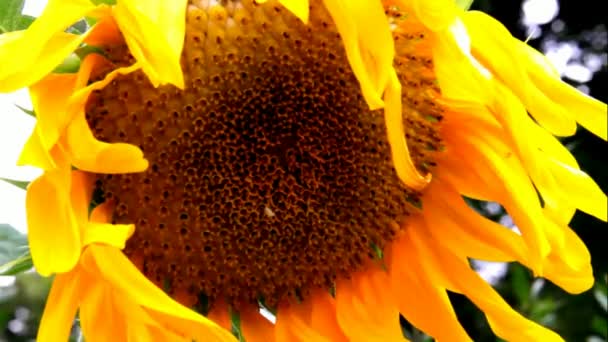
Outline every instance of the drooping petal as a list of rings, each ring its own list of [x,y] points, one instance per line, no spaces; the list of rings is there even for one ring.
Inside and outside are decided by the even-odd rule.
[[[515,311],[482,279],[468,265],[463,259],[442,248],[437,248],[434,242],[424,231],[416,230],[409,230],[411,238],[418,253],[423,253],[426,258],[421,261],[425,272],[431,275],[435,284],[465,295],[486,314],[489,323],[496,335],[507,340],[554,341],[562,341],[559,335],[525,318]]]
[[[385,122],[387,130],[387,136],[391,149],[391,153],[394,166],[398,176],[407,186],[417,190],[421,190],[431,181],[431,173],[423,176],[419,173],[411,158],[405,138],[405,133],[403,125],[401,99],[401,86],[396,74],[393,70],[390,76],[388,88],[386,92],[384,114],[385,112]]]
[[[87,290],[86,297],[83,298],[79,312],[80,324],[83,334],[87,341],[97,342],[106,341],[123,341],[127,340],[127,320],[131,318],[122,314],[120,307],[121,303],[116,303],[113,297],[113,289],[105,284],[102,279],[93,279]]]
[[[0,59],[3,65],[0,71],[0,92],[10,92],[34,83],[46,76],[83,42],[87,34],[76,35],[64,32],[64,30],[96,8],[90,0],[50,0],[41,16],[34,21],[27,30],[7,33],[0,36]]]
[[[437,178],[425,193],[424,206],[426,227],[433,236],[447,248],[460,256],[490,261],[499,261],[506,262],[516,260],[523,263],[527,258],[527,249],[520,236],[508,228],[500,225],[480,215],[469,208],[457,191],[448,183]]]
[[[38,131],[38,127],[35,126],[24,146],[18,159],[17,165],[27,165],[37,167],[43,170],[51,170],[56,168],[56,164],[49,152],[44,146],[41,140],[41,136]]]
[[[155,87],[164,84],[170,83],[181,89],[184,89],[184,80],[181,68],[180,61],[185,35],[185,17],[187,1],[183,0],[174,1],[162,0],[143,1],[127,0],[118,2],[114,9],[113,14],[117,24],[131,52]]]
[[[73,159],[72,161],[73,165],[82,170],[103,173],[117,173],[140,172],[148,168],[148,163],[140,149],[133,145],[125,143],[107,143],[97,140],[93,135],[82,112],[71,121],[67,129],[66,144]]]
[[[434,283],[426,275],[417,262],[421,255],[417,255],[407,234],[403,234],[399,239],[393,242],[391,261],[389,267],[389,275],[395,300],[400,312],[415,326],[440,341],[467,341],[471,340],[458,321],[450,302],[445,289]],[[413,222],[410,229],[425,229],[424,225],[420,222]]]
[[[437,0],[433,1],[417,0],[396,0],[395,3],[405,10],[412,10],[418,20],[420,20],[430,31],[440,31],[444,30],[453,23],[459,13],[458,9],[454,1],[448,0]]]
[[[52,171],[48,171],[28,185],[26,197],[28,232],[28,239],[33,261],[38,273],[45,276],[55,273],[67,272],[75,266],[80,254],[81,241],[78,224],[73,214],[69,194],[71,184],[69,170],[59,169]]]
[[[68,340],[77,310],[86,288],[90,284],[83,281],[80,277],[78,269],[67,273],[57,275],[54,280],[48,297],[46,301],[45,308],[40,323],[37,335],[37,341],[43,342],[64,341]]]
[[[348,340],[341,329],[337,320],[336,305],[335,299],[326,291],[319,291],[313,294],[310,300],[311,302],[311,320],[310,324],[312,328],[333,342],[344,341]]]
[[[160,289],[153,284],[118,250],[114,247],[101,245],[90,245],[87,250],[91,252],[86,255],[89,259],[84,261],[92,271],[90,272],[98,272],[100,277],[106,280],[111,287],[120,291],[131,298],[139,305],[166,315],[172,316],[176,318],[190,321],[192,325],[196,325],[201,329],[205,329],[210,336],[215,336],[221,341],[226,335],[227,331],[217,325],[208,319],[187,308],[176,302],[172,299]]]
[[[387,274],[382,270],[370,265],[369,269],[357,275],[353,275],[351,279],[344,279],[336,285],[336,305],[337,319],[342,330],[347,337],[349,341],[404,341],[400,326],[398,310],[389,289],[387,289],[388,279]]]
[[[329,342],[330,340],[313,329],[310,325],[310,303],[295,303],[291,304],[283,303],[279,305],[276,316],[277,318],[275,328],[275,341],[302,341]]]
[[[394,56],[394,43],[382,4],[378,1],[357,1],[335,0],[323,0],[325,5],[329,12],[342,38],[347,57],[354,74],[359,82],[363,96],[371,109],[383,108],[382,96],[387,86],[390,75],[394,70],[392,65]]]
[[[471,11],[462,16],[471,40],[471,45],[474,55],[480,60],[483,65],[491,70],[493,74],[506,84],[523,101],[530,112],[539,122],[554,134],[559,135],[572,135],[576,130],[576,122],[565,107],[553,102],[539,89],[530,81],[526,72],[526,59],[521,58],[519,45],[516,44],[517,40],[513,38],[503,25],[486,15],[475,11]],[[558,79],[554,78],[552,82],[562,82]]]

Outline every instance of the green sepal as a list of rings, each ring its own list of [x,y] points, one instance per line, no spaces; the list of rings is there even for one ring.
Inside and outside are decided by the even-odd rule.
[[[468,10],[471,6],[473,4],[474,0],[456,0],[456,5],[460,8],[464,10]]]
[[[22,181],[5,178],[0,177],[0,180],[6,182],[15,186],[21,189],[26,190],[30,182],[28,181]]]

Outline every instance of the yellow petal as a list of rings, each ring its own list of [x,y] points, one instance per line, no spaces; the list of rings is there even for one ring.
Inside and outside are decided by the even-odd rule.
[[[49,151],[57,141],[65,128],[74,115],[70,112],[68,104],[73,92],[78,89],[86,86],[93,68],[103,62],[103,57],[96,54],[89,54],[82,62],[77,74],[50,74],[30,87],[30,95],[36,114],[38,131],[44,148]]]
[[[41,135],[40,137],[38,126],[36,125],[25,144],[18,159],[17,164],[20,165],[27,165],[37,167],[43,170],[51,170],[56,168],[56,164],[49,152],[44,146],[41,140]]]
[[[133,233],[136,227],[132,224],[120,224],[98,223],[89,222],[83,232],[82,242],[83,246],[96,243],[100,243],[115,247],[119,249],[124,249],[127,240]]]
[[[134,145],[123,143],[107,143],[97,140],[93,135],[86,121],[84,114],[81,112],[74,117],[67,129],[66,144],[73,159],[72,164],[79,169],[92,172],[105,173],[117,173],[140,172],[148,168],[148,163],[140,149]]]
[[[421,257],[415,251],[407,234],[403,234],[399,239],[393,242],[391,261],[389,265],[389,274],[396,303],[401,313],[413,324],[418,328],[440,341],[467,341],[471,340],[460,324],[448,298],[446,290],[433,283],[426,275],[416,260]],[[425,229],[424,225],[418,225],[414,224],[408,226],[408,229]]]
[[[82,256],[90,259],[83,261],[87,265],[91,272],[98,272],[100,277],[106,280],[112,288],[120,291],[133,300],[137,304],[149,309],[177,318],[191,321],[191,324],[195,324],[206,330],[209,335],[218,337],[220,340],[226,335],[226,331],[208,319],[185,307],[172,299],[160,289],[153,284],[118,250],[114,247],[102,245],[90,245],[87,250],[91,252]]]
[[[278,0],[279,3],[297,17],[305,23],[308,23],[309,11],[309,0]],[[255,0],[255,2],[259,4],[266,3],[268,0]]]
[[[349,341],[403,341],[399,319],[399,313],[391,295],[387,275],[384,271],[375,268],[370,265],[368,270],[363,273],[353,275],[351,279],[339,281],[336,287],[336,305],[337,319],[342,330],[347,337]]]
[[[218,327],[212,331],[204,325],[199,324],[195,324],[190,320],[181,319],[174,316],[161,313],[155,310],[146,309],[146,312],[159,323],[165,327],[165,331],[168,330],[183,337],[189,337],[183,342],[189,342],[193,339],[196,341],[207,341],[230,342],[236,342],[236,339],[229,330]],[[167,341],[174,341],[173,338]]]
[[[360,84],[363,96],[371,109],[375,109],[383,107],[382,95],[387,85],[389,77],[394,70],[392,66],[394,55],[394,43],[382,4],[378,1],[324,0],[324,3],[335,23],[344,43],[345,50],[352,70]]]
[[[82,18],[96,7],[88,0],[50,0],[41,16],[25,31],[18,31],[0,35],[0,60],[4,61],[0,71],[0,92],[10,92],[34,83],[41,79],[48,74],[79,46],[86,37],[86,34],[80,35],[65,33],[65,29]]]
[[[139,1],[133,0],[118,1],[114,9],[113,15],[131,52],[155,87],[162,84],[170,83],[181,89],[184,89],[184,81],[180,63],[181,54],[185,37],[185,22],[187,1],[183,0],[172,1],[164,0]]]
[[[453,187],[444,181],[436,179],[426,192],[423,198],[426,226],[430,233],[447,248],[460,256],[489,261],[510,261],[517,260],[525,263],[527,250],[520,236],[508,228],[500,225],[480,215],[472,210]]]
[[[458,9],[454,1],[450,0],[436,0],[432,1],[422,0],[396,0],[395,3],[403,9],[409,9],[414,11],[416,18],[422,22],[426,27],[432,31],[440,31],[444,30],[453,23],[459,13]]]
[[[431,177],[430,173],[425,176],[420,175],[411,158],[405,138],[405,133],[403,125],[403,121],[401,101],[401,86],[397,77],[396,72],[392,71],[390,78],[388,88],[386,92],[386,106],[384,110],[388,141],[391,148],[391,153],[394,166],[398,176],[407,186],[417,190],[421,190],[430,183]]]
[[[421,230],[410,230],[410,235],[418,253],[424,250],[424,255],[429,258],[424,260],[426,264],[424,270],[428,273],[434,275],[437,285],[446,287],[450,290],[466,295],[470,300],[484,312],[493,331],[500,337],[507,340],[546,341],[562,341],[559,335],[525,318],[511,308],[476,272],[471,269],[466,261],[442,248],[437,248],[434,241]]]
[[[535,85],[553,101],[567,110],[573,118],[589,131],[607,141],[608,114],[607,105],[583,93],[552,75],[551,70],[552,67],[545,56],[522,42],[518,42],[521,52],[526,63],[527,71]]]
[[[279,305],[276,316],[275,335],[275,341],[304,341],[329,342],[330,340],[321,335],[310,326],[310,307],[309,303],[299,304],[301,303],[296,303],[290,304],[284,303]]]
[[[46,301],[45,308],[40,323],[37,336],[37,341],[44,342],[63,341],[67,341],[69,337],[78,306],[83,295],[84,288],[88,285],[81,280],[77,269],[68,273],[57,275],[54,280],[48,297]]]
[[[36,113],[38,129],[42,142],[43,148],[49,150],[58,141],[61,131],[66,127],[68,116],[66,110],[67,101],[74,89],[77,78],[77,74],[50,74],[30,87],[30,96],[34,109]]]
[[[85,296],[82,301],[79,312],[80,324],[83,334],[87,341],[97,342],[95,341],[127,341],[127,321],[131,318],[121,314],[121,305],[124,303],[117,303],[112,293],[112,288],[105,285],[100,279],[96,279],[90,283]]]
[[[28,239],[34,265],[41,275],[47,276],[53,273],[67,272],[75,266],[80,254],[80,238],[78,225],[73,214],[69,196],[70,186],[70,177],[69,170],[60,169],[53,171],[48,171],[28,185],[26,197],[28,232]]]
[[[607,221],[607,211],[608,201],[606,196],[592,178],[584,172],[576,168],[573,168],[559,161],[554,158],[548,157],[548,161],[547,166],[551,171],[556,181],[558,187],[562,192],[563,196],[562,200],[573,204],[579,209],[604,221]]]
[[[336,305],[335,301],[328,292],[322,290],[313,294],[310,300],[311,302],[311,320],[310,324],[312,328],[333,342],[342,341],[346,341],[348,340],[342,331],[337,320],[336,309]]]
[[[85,224],[88,220],[88,214],[89,204],[91,200],[93,188],[93,175],[77,170],[73,170],[71,173],[71,203],[74,215],[79,225]]]
[[[530,58],[522,53],[522,43],[511,36],[504,26],[489,16],[480,12],[470,11],[463,16],[463,21],[467,28],[471,41],[473,53],[486,68],[490,69],[495,76],[505,83],[507,87],[513,91],[539,123],[555,135],[566,136],[574,134],[576,130],[576,122],[573,115],[569,113],[570,108],[560,105],[560,101],[554,101],[548,97],[543,88],[539,88],[528,76],[527,70],[530,65]],[[546,81],[550,83],[562,83],[553,75],[542,69]],[[534,73],[539,76],[539,70],[535,68]]]

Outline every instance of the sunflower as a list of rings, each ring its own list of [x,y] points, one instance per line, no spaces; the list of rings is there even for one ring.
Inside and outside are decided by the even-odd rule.
[[[437,340],[469,340],[448,299],[447,290],[463,294],[484,312],[495,334],[506,340],[562,340],[558,335],[516,313],[470,266],[468,260],[516,261],[572,293],[583,292],[593,284],[589,252],[568,224],[577,209],[606,221],[606,197],[556,137],[572,135],[579,124],[606,140],[606,106],[563,83],[544,56],[511,36],[501,24],[481,13],[459,9],[451,0],[337,1],[118,1],[114,6],[73,0],[51,1],[43,14],[28,30],[0,36],[3,91],[29,86],[38,123],[23,151],[21,162],[44,168],[44,174],[30,185],[27,194],[29,238],[35,265],[42,274],[56,274],[39,332],[40,340],[65,339],[77,309],[86,339],[205,339],[232,340],[229,331],[248,341],[343,340],[404,340],[399,323],[400,315]],[[468,206],[462,196],[503,204],[522,233],[517,233],[479,215]],[[74,52],[81,65],[74,73],[57,74],[54,67]],[[94,24],[80,36],[62,32],[84,16],[94,18]],[[261,315],[261,309],[276,313],[275,324]]]

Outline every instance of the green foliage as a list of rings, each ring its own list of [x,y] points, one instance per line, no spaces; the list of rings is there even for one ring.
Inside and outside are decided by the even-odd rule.
[[[27,242],[27,238],[8,224],[0,224],[0,275],[14,275],[28,270],[32,268],[32,261]]]
[[[9,32],[26,29],[34,20],[33,16],[22,15],[22,12],[25,0],[0,0],[0,33],[4,33]]]

